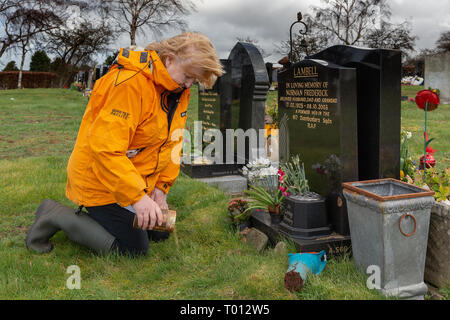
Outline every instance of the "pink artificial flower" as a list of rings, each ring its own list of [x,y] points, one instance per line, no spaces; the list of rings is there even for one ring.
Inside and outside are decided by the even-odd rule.
[[[284,193],[286,191],[287,187],[280,186],[279,189]]]

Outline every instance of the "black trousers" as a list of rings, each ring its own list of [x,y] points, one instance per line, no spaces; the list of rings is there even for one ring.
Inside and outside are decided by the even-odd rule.
[[[168,238],[170,234],[165,232],[150,230],[146,231],[132,227],[135,214],[117,204],[109,204],[109,205],[90,207],[86,207],[90,217],[94,219],[116,238],[116,239],[113,245],[113,250],[117,250],[119,254],[140,255],[144,255],[148,252],[149,246],[149,240],[158,241],[164,240]]]

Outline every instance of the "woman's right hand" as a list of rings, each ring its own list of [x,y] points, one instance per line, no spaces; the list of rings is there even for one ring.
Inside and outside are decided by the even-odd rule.
[[[136,213],[138,221],[138,227],[143,230],[152,230],[156,223],[161,226],[163,220],[162,217],[162,213],[160,208],[156,202],[151,199],[148,195],[144,195],[139,201],[132,205]]]

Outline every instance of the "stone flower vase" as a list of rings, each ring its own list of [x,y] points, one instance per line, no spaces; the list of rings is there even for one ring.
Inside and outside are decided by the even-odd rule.
[[[271,218],[271,223],[274,224],[278,224],[281,222],[282,218],[280,207],[280,204],[278,204],[275,208],[271,206],[268,206],[268,210]]]

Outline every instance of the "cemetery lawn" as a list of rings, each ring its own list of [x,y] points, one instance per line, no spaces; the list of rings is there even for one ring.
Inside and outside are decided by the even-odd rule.
[[[168,197],[169,205],[177,211],[177,238],[173,234],[166,242],[150,244],[148,256],[132,259],[118,255],[98,256],[69,240],[63,232],[59,232],[51,239],[55,247],[51,253],[40,255],[27,250],[24,241],[26,232],[34,220],[34,212],[43,199],[50,198],[75,208],[65,197],[66,165],[75,141],[79,126],[87,101],[80,93],[65,89],[25,89],[0,91],[0,299],[281,299],[385,299],[376,292],[366,287],[367,275],[355,269],[352,257],[330,258],[324,271],[318,276],[310,276],[306,285],[299,293],[291,293],[284,288],[283,278],[288,266],[287,254],[276,254],[271,247],[261,253],[239,240],[239,234],[232,229],[227,219],[227,205],[230,198],[219,190],[180,174]],[[437,118],[437,111],[430,128],[436,139],[435,145],[442,153],[447,152],[450,135],[444,124],[450,112],[450,106],[440,106],[438,112],[446,113],[447,117]],[[65,286],[69,275],[65,272],[70,265],[79,265],[81,272],[81,290],[70,290]],[[412,108],[407,112],[411,127],[422,118],[420,112]],[[293,243],[286,241],[288,252],[296,252]],[[448,300],[449,288],[440,291]],[[191,115],[196,107],[193,103],[189,110]],[[446,153],[447,165],[450,156]],[[417,121],[409,118],[417,117]]]

